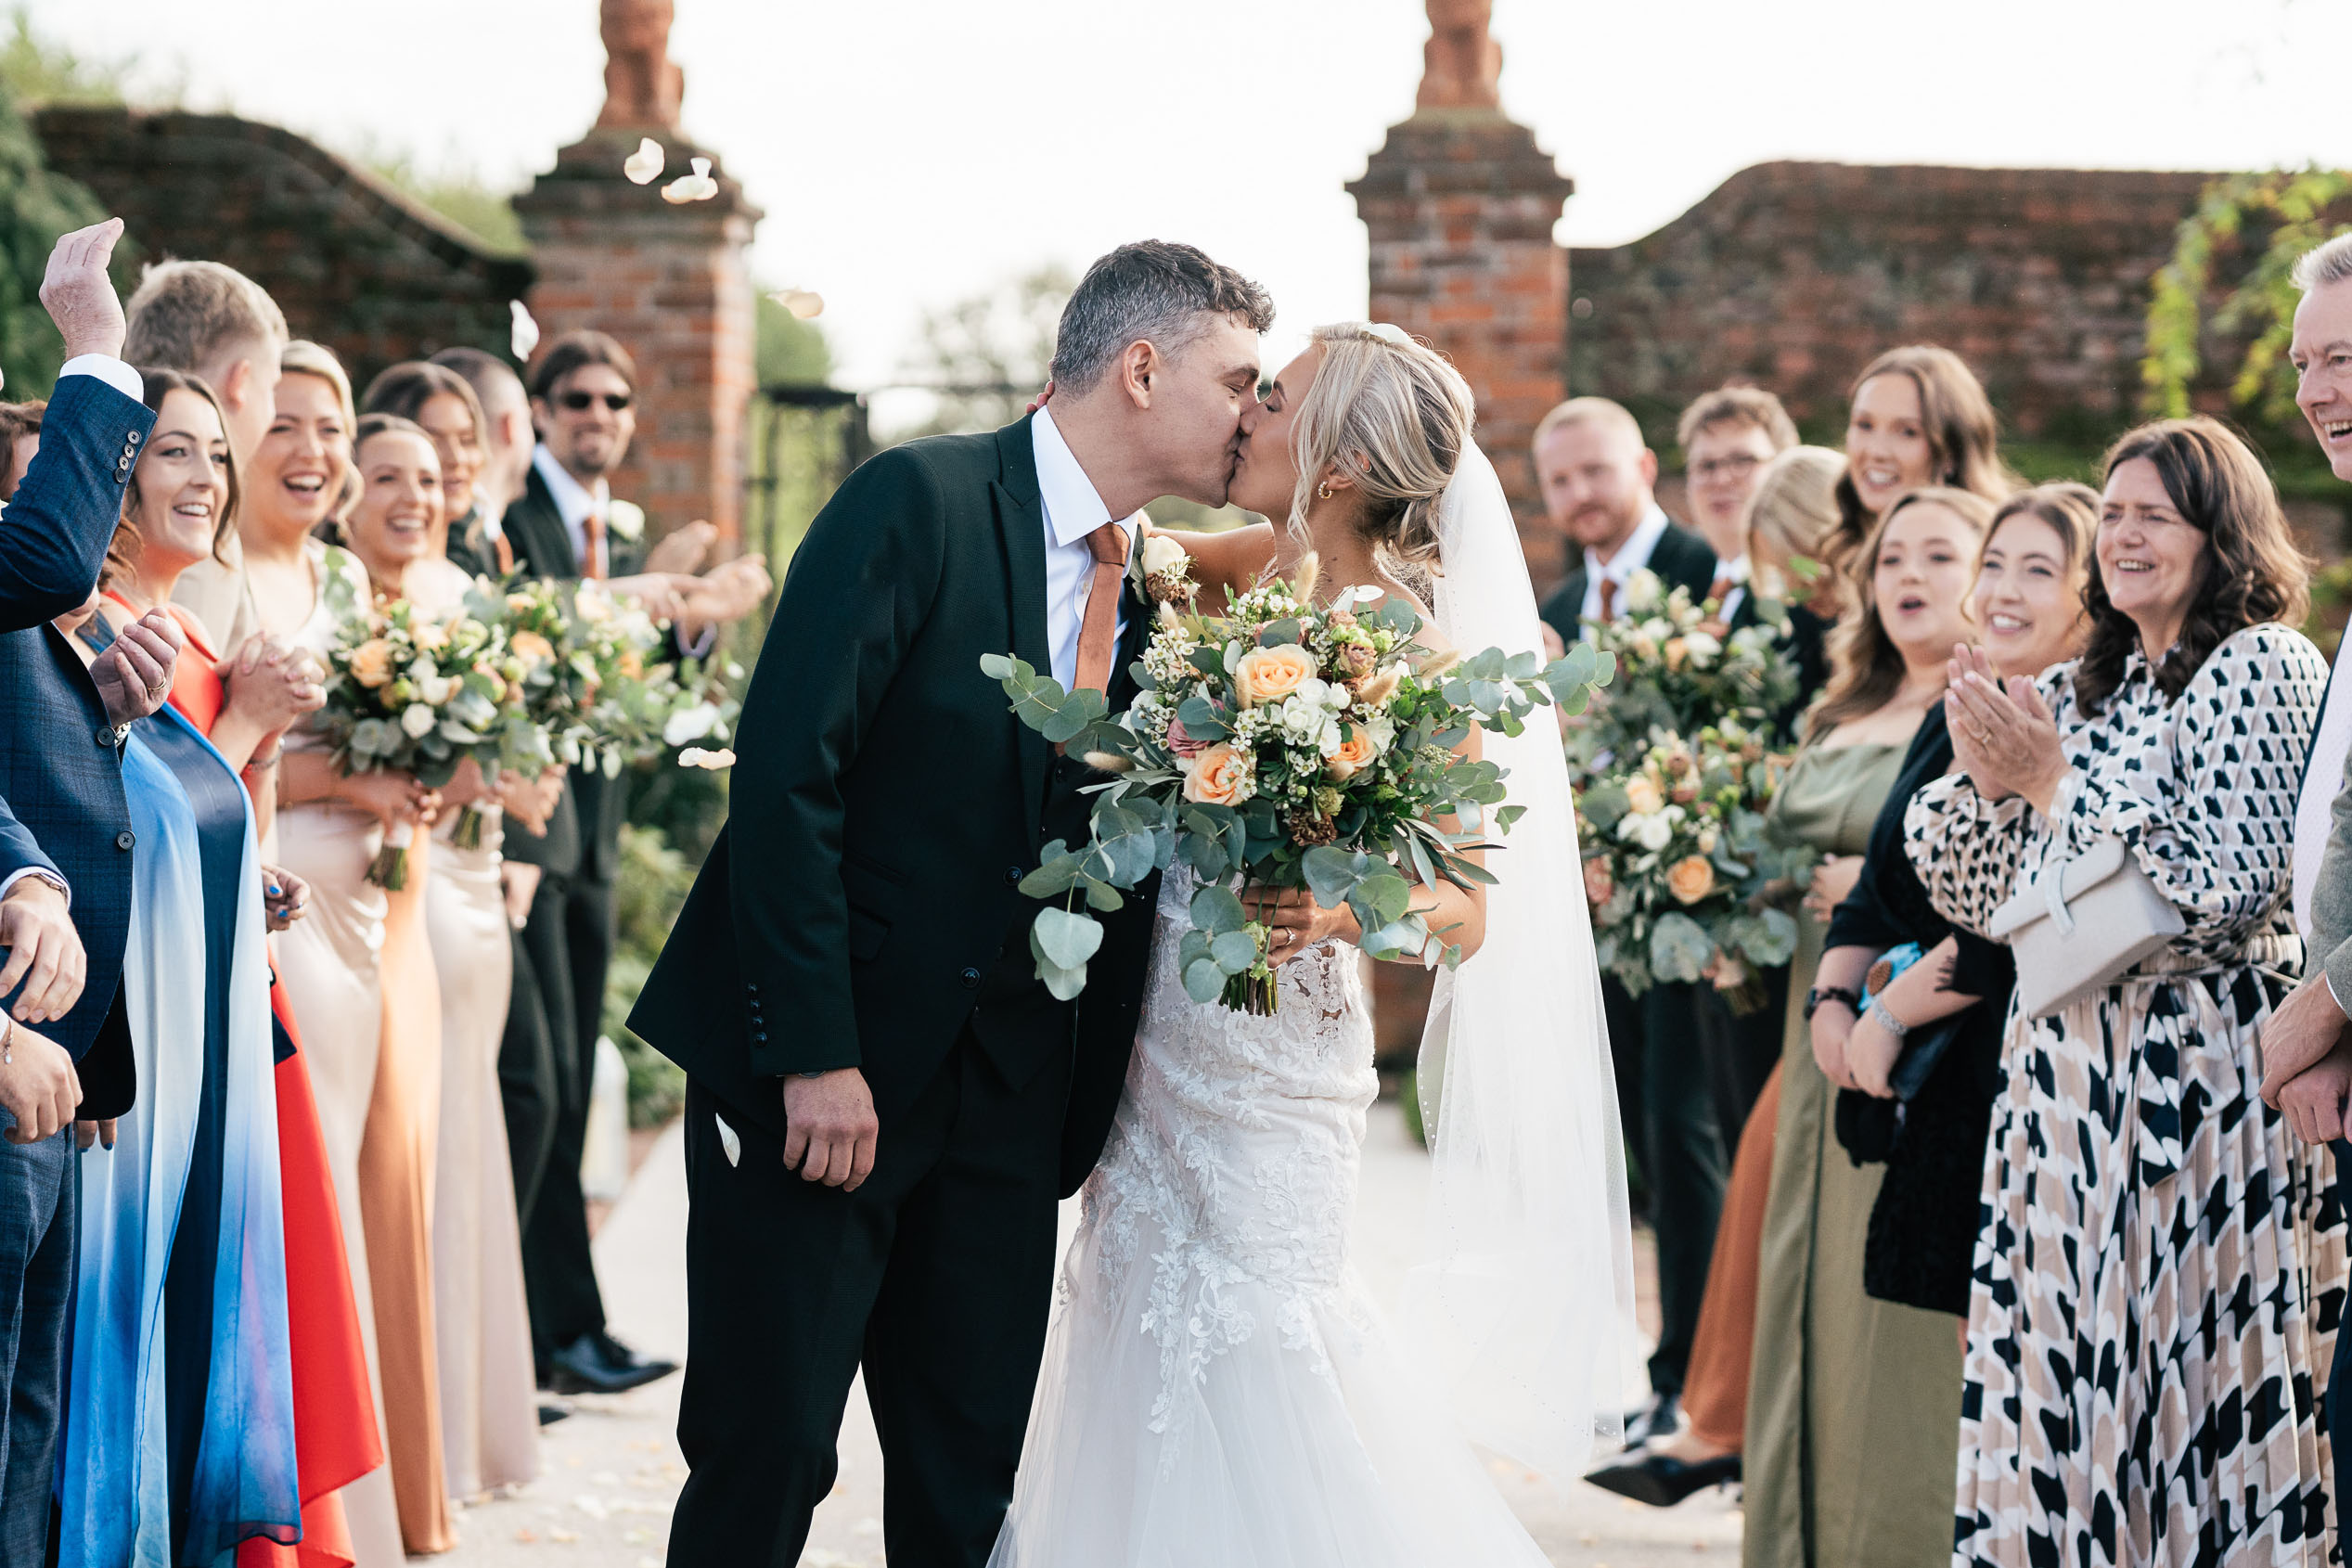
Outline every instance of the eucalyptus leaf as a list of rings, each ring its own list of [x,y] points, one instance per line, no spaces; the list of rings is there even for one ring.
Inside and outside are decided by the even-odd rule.
[[[1649,948],[1650,968],[1657,979],[1669,982],[1694,983],[1702,979],[1716,952],[1716,945],[1705,930],[1695,920],[1676,911],[1660,916],[1651,933]]]
[[[1086,882],[1086,900],[1090,908],[1106,913],[1115,911],[1123,906],[1124,899],[1117,890],[1106,883],[1097,880]]]
[[[1201,887],[1190,904],[1189,916],[1195,928],[1218,935],[1240,931],[1248,921],[1240,901],[1230,890],[1219,885]]]
[[[1216,1001],[1223,992],[1227,977],[1224,971],[1213,958],[1203,958],[1185,967],[1183,983],[1188,996],[1198,1004],[1206,1005]]]
[[[1038,975],[1053,996],[1061,1001],[1073,1000],[1082,992],[1086,981],[1086,970],[1083,964],[1073,969],[1062,969],[1041,960]]]
[[[1325,907],[1335,907],[1347,897],[1369,865],[1369,857],[1360,853],[1342,850],[1330,845],[1318,845],[1307,851],[1300,863],[1310,889]]]
[[[1088,915],[1074,913],[1050,906],[1039,911],[1032,928],[1032,951],[1063,970],[1079,969],[1099,949],[1104,928]]]
[[[1240,974],[1257,962],[1260,956],[1256,940],[1245,932],[1229,932],[1215,936],[1212,944],[1212,955],[1218,967],[1227,974]]]
[[[989,678],[1001,682],[1024,676],[1034,672],[1022,662],[1004,654],[990,653],[982,655],[979,661],[981,672]]]

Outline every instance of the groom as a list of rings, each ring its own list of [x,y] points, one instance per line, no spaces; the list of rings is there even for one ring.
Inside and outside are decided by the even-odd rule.
[[[688,1070],[689,1338],[679,1440],[692,1470],[673,1522],[674,1562],[793,1564],[836,1472],[835,1440],[853,1377],[862,1367],[887,1469],[884,1529],[889,1560],[931,1568],[986,1562],[1008,1506],[1047,1327],[1059,1200],[1084,1180],[1107,1138],[1136,1025],[1156,886],[1141,888],[1110,919],[1079,1001],[1059,1003],[1035,981],[1027,932],[1039,906],[1015,890],[1050,840],[1084,841],[1087,771],[1018,722],[978,661],[1002,651],[1125,703],[1148,619],[1125,585],[1138,508],[1162,494],[1222,505],[1273,308],[1262,289],[1188,246],[1151,241],[1122,247],[1092,264],[1060,319],[1051,408],[990,435],[929,438],[886,451],[855,471],[817,518],[793,559],[739,723],[731,815],[629,1020],[633,1029]]]

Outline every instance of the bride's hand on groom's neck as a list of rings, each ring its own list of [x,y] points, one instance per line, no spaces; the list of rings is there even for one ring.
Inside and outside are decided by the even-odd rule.
[[[784,1078],[782,1095],[788,1128],[782,1162],[804,1179],[852,1191],[861,1185],[873,1169],[878,1145],[879,1126],[870,1091],[859,1069],[844,1067],[810,1075],[791,1074]]]

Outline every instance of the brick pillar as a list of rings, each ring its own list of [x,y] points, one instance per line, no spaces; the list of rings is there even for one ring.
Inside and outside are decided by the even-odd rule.
[[[513,202],[532,248],[538,280],[527,302],[546,341],[572,328],[604,330],[622,342],[635,358],[640,377],[637,431],[624,466],[613,477],[615,495],[638,502],[655,536],[693,519],[709,519],[725,541],[739,539],[746,456],[745,424],[754,377],[754,296],[745,252],[761,212],[716,165],[715,155],[688,144],[676,133],[652,133],[665,143],[668,171],[661,180],[640,187],[623,176],[623,163],[636,149],[640,132],[634,129],[593,129],[585,138],[559,151],[554,167]],[[689,156],[713,157],[719,193],[705,201],[666,203],[660,193],[668,181],[688,173]]]
[[[1347,186],[1369,234],[1369,310],[1372,319],[1393,322],[1446,352],[1468,381],[1478,402],[1478,436],[1510,495],[1534,579],[1541,591],[1564,576],[1563,550],[1544,521],[1528,447],[1536,423],[1565,395],[1567,259],[1551,232],[1574,186],[1525,129],[1494,108],[1426,108],[1391,129],[1362,177]]]

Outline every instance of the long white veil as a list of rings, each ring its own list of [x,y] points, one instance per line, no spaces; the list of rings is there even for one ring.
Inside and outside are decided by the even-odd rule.
[[[1486,891],[1484,942],[1457,970],[1439,971],[1421,1048],[1419,1080],[1433,1160],[1428,1254],[1407,1286],[1406,1328],[1435,1363],[1467,1435],[1542,1472],[1561,1488],[1580,1473],[1596,1440],[1622,1436],[1626,1356],[1634,1329],[1629,1217],[1616,1098],[1564,758],[1551,711],[1538,709],[1520,738],[1485,733],[1483,755],[1507,768],[1508,800],[1527,808],[1486,862],[1501,880]],[[1540,649],[1542,634],[1509,501],[1487,457],[1468,447],[1443,500],[1440,562],[1433,603],[1438,630],[1456,649]]]

